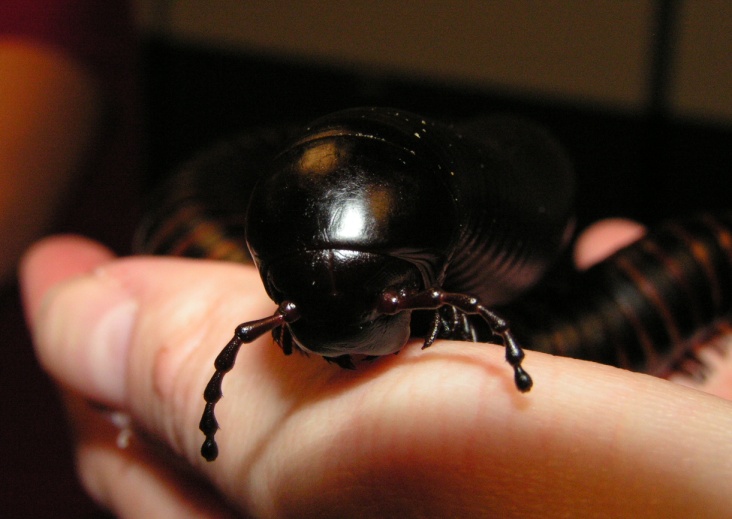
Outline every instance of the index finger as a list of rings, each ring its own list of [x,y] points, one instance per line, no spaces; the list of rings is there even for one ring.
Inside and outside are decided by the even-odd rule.
[[[345,516],[354,510],[399,510],[436,510],[472,512],[489,510],[556,515],[564,513],[665,513],[722,512],[729,504],[725,483],[732,474],[732,447],[726,438],[732,424],[732,404],[661,380],[593,364],[529,352],[525,363],[537,384],[527,396],[516,393],[501,346],[444,341],[423,352],[414,343],[401,352],[351,373],[304,356],[285,357],[265,339],[242,350],[235,372],[226,380],[220,441],[228,450],[215,464],[205,464],[198,455],[202,435],[196,430],[202,407],[201,391],[212,372],[211,361],[243,316],[266,316],[275,306],[265,298],[255,271],[237,266],[166,259],[135,258],[108,264],[91,275],[62,283],[39,307],[34,323],[39,351],[48,369],[60,380],[92,398],[110,400],[130,409],[136,420],[196,466],[202,467],[230,498],[265,516],[307,510]],[[135,310],[126,316],[130,332],[123,335],[120,357],[95,351],[119,349],[114,320],[131,300]],[[46,262],[60,255],[58,247],[45,250]],[[653,503],[648,501],[649,488],[656,494]],[[108,383],[111,377],[121,377],[122,383]]]

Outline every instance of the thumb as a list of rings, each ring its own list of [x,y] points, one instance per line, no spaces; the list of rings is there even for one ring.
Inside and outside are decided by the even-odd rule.
[[[23,301],[26,314],[29,319],[29,325],[33,325],[33,319],[47,291],[59,282],[91,272],[95,268],[106,263],[114,258],[114,254],[99,243],[80,236],[67,235],[50,237],[40,241],[31,247],[25,254],[20,265],[20,275]]]
[[[248,308],[258,315],[272,314],[272,304],[262,289],[255,269],[222,262],[191,261],[178,258],[134,257],[111,261],[112,255],[100,246],[86,240],[65,237],[45,240],[31,249],[23,262],[21,280],[28,318],[39,362],[60,384],[88,400],[130,413],[137,425],[167,441],[175,450],[198,462],[201,437],[198,426],[203,406],[202,392],[213,371],[213,360],[223,344],[230,339],[235,325]],[[249,356],[262,360],[257,348],[243,352],[239,359]],[[249,362],[247,367],[257,374],[256,362]]]
[[[81,341],[78,335],[67,340],[58,340],[67,328],[70,313],[85,312],[83,322],[94,323],[99,316],[107,316],[93,340],[98,343],[101,334],[119,337],[125,333],[135,306],[120,288],[111,283],[101,284],[92,282],[95,270],[114,259],[113,253],[98,243],[78,236],[57,236],[40,241],[28,251],[21,262],[20,273],[21,288],[26,317],[36,345],[36,353],[41,364],[56,378],[106,403],[117,404],[120,400],[122,374],[115,372],[124,364],[113,359],[103,359],[99,356],[121,357],[124,352],[119,351],[125,340],[117,341],[119,348],[100,348]],[[115,368],[103,373],[97,371],[98,366],[109,366]],[[95,305],[81,305],[76,302],[93,299]]]

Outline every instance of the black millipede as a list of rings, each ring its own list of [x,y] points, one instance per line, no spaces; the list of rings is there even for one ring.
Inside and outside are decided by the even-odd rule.
[[[200,426],[206,437],[201,454],[209,461],[217,458],[215,406],[222,396],[221,379],[233,366],[239,347],[270,331],[286,355],[295,349],[320,355],[346,368],[353,367],[352,354],[373,357],[398,352],[410,336],[422,336],[426,348],[439,337],[473,341],[501,338],[519,390],[528,391],[533,383],[522,367],[523,347],[660,374],[685,354],[693,335],[729,311],[732,279],[732,219],[708,216],[668,224],[579,276],[571,291],[544,299],[522,296],[543,277],[566,245],[573,229],[574,178],[571,166],[560,146],[543,130],[523,120],[497,116],[460,125],[443,125],[407,112],[377,107],[341,111],[319,119],[294,135],[262,133],[222,145],[182,169],[164,189],[164,201],[141,227],[137,248],[140,252],[245,261],[250,252],[268,295],[279,305],[273,316],[241,324],[215,362],[215,372],[204,393],[206,404]]]
[[[660,376],[679,370],[695,377],[703,377],[703,367],[694,354],[694,347],[705,342],[717,332],[729,327],[726,321],[732,309],[732,212],[716,214],[708,213],[664,222],[650,229],[644,237],[577,276],[569,289],[559,294],[528,294],[504,310],[511,321],[518,338],[528,349],[593,361]]]

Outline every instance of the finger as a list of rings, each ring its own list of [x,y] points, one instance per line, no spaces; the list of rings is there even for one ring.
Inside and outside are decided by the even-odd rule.
[[[333,391],[327,391],[315,405],[329,409],[320,421],[299,412],[275,431],[286,448],[267,453],[251,479],[268,481],[269,501],[278,507],[273,515],[306,509],[314,515],[343,516],[377,510],[380,516],[429,516],[562,517],[570,516],[617,517],[689,517],[722,515],[730,504],[726,488],[732,469],[727,461],[732,452],[727,436],[732,422],[732,404],[658,379],[600,365],[528,352],[525,364],[536,382],[531,392],[523,396],[513,389],[500,348],[442,341],[424,352],[409,347],[395,359],[385,359],[367,369],[378,371],[374,377],[348,373],[351,384],[337,384]],[[348,395],[334,406],[334,392]],[[275,476],[262,468],[277,466]],[[307,482],[318,481],[317,490]]]
[[[80,236],[55,236],[40,241],[27,251],[20,265],[20,277],[23,300],[27,319],[34,336],[37,356],[41,364],[58,379],[73,386],[85,382],[98,386],[99,390],[92,392],[100,401],[114,405],[119,404],[120,399],[111,395],[120,393],[118,378],[96,370],[97,366],[120,362],[121,351],[116,352],[101,348],[94,348],[90,356],[82,355],[73,347],[74,339],[70,337],[69,348],[60,348],[52,338],[54,334],[63,324],[58,322],[64,315],[56,315],[57,322],[40,327],[36,326],[39,314],[46,315],[44,304],[52,298],[51,294],[57,291],[61,292],[64,284],[79,282],[96,268],[113,260],[113,254],[100,244]],[[112,358],[102,363],[99,356],[113,354]],[[86,317],[91,320],[97,315],[92,312]]]
[[[112,252],[100,244],[80,236],[69,235],[67,236],[54,236],[42,240],[33,245],[25,254],[20,264],[20,276],[22,280],[23,299],[27,315],[35,315],[43,295],[54,285],[66,279],[90,272],[94,268],[111,260],[114,256]]]
[[[231,513],[221,506],[219,496],[211,491],[207,484],[193,477],[191,472],[169,458],[161,462],[159,451],[153,452],[141,438],[135,436],[131,428],[133,424],[115,424],[114,418],[125,417],[125,413],[93,409],[87,401],[77,396],[68,396],[65,400],[75,434],[78,471],[88,492],[100,503],[122,517],[226,517]],[[83,282],[82,276],[107,263],[113,258],[111,252],[95,242],[76,236],[62,236],[42,240],[28,251],[21,268],[26,307],[29,315],[36,315],[40,310],[44,296],[50,290],[64,291],[64,282]],[[113,401],[122,399],[106,398],[93,381],[99,378],[93,375],[100,362],[78,362],[85,354],[83,350],[62,349],[55,351],[43,348],[40,357],[49,368],[66,386],[73,385],[73,381],[88,383],[79,387],[88,389],[86,396],[98,401]],[[91,368],[73,376],[85,363]]]
[[[194,463],[200,463],[229,497],[265,516],[309,510],[337,515],[358,504],[362,509],[450,504],[460,495],[459,507],[508,505],[508,510],[538,510],[536,502],[560,495],[564,513],[599,502],[617,512],[617,492],[628,495],[622,512],[647,506],[648,484],[664,472],[655,511],[690,510],[702,499],[715,511],[727,496],[714,484],[729,480],[729,468],[720,461],[732,456],[721,437],[730,426],[730,409],[695,392],[685,398],[652,379],[590,364],[532,353],[526,363],[537,384],[529,396],[516,393],[500,347],[445,342],[418,355],[414,346],[358,372],[346,372],[308,358],[283,358],[264,340],[244,348],[227,384],[219,415],[223,428],[218,438],[228,453],[213,464],[202,464],[198,455],[201,390],[211,373],[210,360],[230,335],[231,325],[245,315],[265,315],[272,310],[252,269],[207,263],[139,258],[111,263],[91,276],[63,284],[38,311],[37,328],[56,323],[55,333],[37,334],[61,349],[90,357],[92,348],[110,348],[110,334],[98,330],[110,325],[104,314],[90,320],[88,316],[123,294],[138,306],[129,336],[122,397],[140,423]],[[681,502],[679,488],[689,483],[678,473],[678,459],[685,460],[684,474],[692,473],[704,486],[694,490],[694,498]],[[94,383],[77,376],[74,382],[81,391],[95,392]],[[677,428],[677,420],[692,408],[695,418]],[[659,461],[662,454],[673,454],[673,463]],[[662,436],[662,450],[656,450],[656,436]],[[71,372],[79,361],[69,363]]]
[[[144,517],[169,518],[192,517],[211,518],[234,517],[233,512],[225,507],[219,495],[213,491],[207,483],[194,475],[190,468],[171,458],[162,458],[135,435],[129,424],[114,419],[121,414],[105,412],[93,408],[85,401],[74,395],[67,395],[66,404],[75,433],[77,462],[77,467],[82,483],[89,494],[100,504],[114,513],[115,517]]]
[[[37,280],[44,268],[50,268],[52,262],[82,254],[75,244],[52,242],[30,254],[24,270],[24,284],[28,286],[28,308],[37,308],[31,320],[38,356],[45,368],[63,384],[87,398],[115,408],[127,409],[139,423],[196,463],[201,459],[198,453],[202,437],[197,426],[203,406],[202,391],[213,372],[213,359],[230,337],[243,315],[269,316],[275,307],[265,296],[254,269],[230,265],[172,259],[136,258],[121,260],[98,267],[88,274],[65,279],[40,296],[42,283]]]
[[[579,237],[575,245],[574,256],[575,263],[578,269],[583,270],[604,259],[621,248],[634,242],[645,234],[645,228],[636,222],[625,219],[615,218],[602,220],[588,227]]]
[[[42,365],[59,380],[74,387],[92,386],[96,389],[86,394],[100,397],[100,401],[112,405],[121,404],[122,382],[117,374],[124,365],[123,340],[118,340],[116,348],[96,348],[95,344],[105,339],[96,336],[82,344],[77,342],[83,332],[79,330],[60,344],[56,336],[66,330],[65,314],[75,308],[86,313],[80,318],[91,324],[98,318],[106,318],[107,325],[118,323],[125,315],[134,311],[134,307],[119,289],[114,299],[105,301],[105,305],[97,307],[78,306],[74,299],[68,297],[67,287],[82,287],[89,293],[95,286],[87,281],[94,276],[93,271],[111,260],[111,253],[94,242],[79,237],[57,237],[45,240],[30,249],[24,258],[21,269],[21,282],[26,312],[34,337],[37,355]],[[125,333],[123,328],[113,331],[106,331],[112,336]],[[59,301],[52,309],[48,307],[49,301]],[[105,372],[96,369],[103,366],[109,366]],[[77,295],[83,299],[86,295],[82,293]]]

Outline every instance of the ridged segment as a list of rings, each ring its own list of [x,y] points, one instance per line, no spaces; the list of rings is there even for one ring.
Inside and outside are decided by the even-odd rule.
[[[697,217],[669,222],[650,232],[642,239],[618,252],[580,276],[573,291],[543,302],[527,300],[516,303],[510,309],[514,330],[527,348],[611,364],[630,369],[656,374],[665,374],[686,356],[704,330],[712,328],[732,311],[732,219],[729,214],[717,215],[705,214]]]

